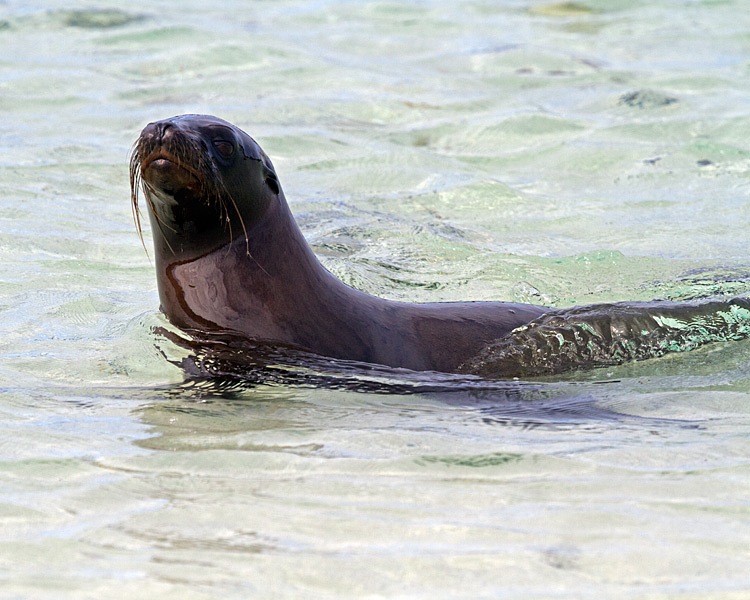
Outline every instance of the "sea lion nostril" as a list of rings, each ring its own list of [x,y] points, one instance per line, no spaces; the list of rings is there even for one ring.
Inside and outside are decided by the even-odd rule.
[[[173,123],[169,121],[161,121],[157,123],[158,131],[158,138],[163,144],[173,138],[177,130],[177,129]]]

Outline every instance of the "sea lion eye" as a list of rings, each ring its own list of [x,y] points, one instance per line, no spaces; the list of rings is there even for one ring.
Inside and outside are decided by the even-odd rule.
[[[214,146],[222,157],[227,158],[231,157],[234,151],[234,145],[226,140],[218,139],[213,141]]]

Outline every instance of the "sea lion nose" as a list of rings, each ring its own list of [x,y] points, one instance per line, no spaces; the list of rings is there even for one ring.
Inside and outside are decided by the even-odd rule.
[[[177,127],[171,120],[163,120],[150,123],[142,130],[141,136],[143,139],[147,139],[158,144],[162,144],[169,141],[173,136]]]

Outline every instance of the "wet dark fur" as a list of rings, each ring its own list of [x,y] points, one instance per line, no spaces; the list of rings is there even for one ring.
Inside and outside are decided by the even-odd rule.
[[[706,343],[742,339],[750,336],[750,299],[722,298],[697,304],[651,303],[622,303],[563,309],[514,303],[480,302],[412,304],[381,299],[345,285],[321,265],[294,220],[270,160],[251,137],[226,121],[207,115],[183,115],[148,124],[134,148],[130,162],[131,198],[135,224],[141,232],[137,190],[141,188],[148,205],[155,247],[155,265],[162,309],[171,322],[197,339],[210,334],[229,334],[248,343],[290,348],[322,356],[420,371],[437,371],[494,377],[549,375],[580,368],[618,364],[696,348]],[[241,353],[254,351],[241,344]],[[224,155],[223,144],[233,147]]]

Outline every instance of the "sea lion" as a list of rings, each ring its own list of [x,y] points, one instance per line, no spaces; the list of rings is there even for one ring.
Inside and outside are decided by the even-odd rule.
[[[743,338],[750,335],[750,299],[742,297],[695,304],[651,303],[619,303],[562,310],[533,305],[499,302],[474,302],[414,304],[385,300],[349,287],[328,272],[316,258],[294,220],[270,159],[250,136],[232,124],[212,116],[188,114],[154,122],[145,127],[135,145],[130,161],[131,197],[135,221],[140,232],[138,193],[142,187],[152,228],[161,309],[172,323],[198,338],[205,334],[225,335],[240,340],[290,347],[328,357],[409,369],[499,377],[550,374],[578,368],[617,364],[695,348],[709,342]]]
[[[137,141],[131,159],[131,184],[134,215],[139,228],[138,189],[142,188],[153,232],[157,280],[162,310],[173,324],[188,331],[225,332],[255,340],[296,347],[319,355],[418,370],[454,372],[489,344],[552,309],[516,303],[478,302],[414,304],[385,300],[347,286],[323,267],[310,248],[292,216],[271,160],[248,134],[222,119],[204,115],[183,115],[147,124]]]

